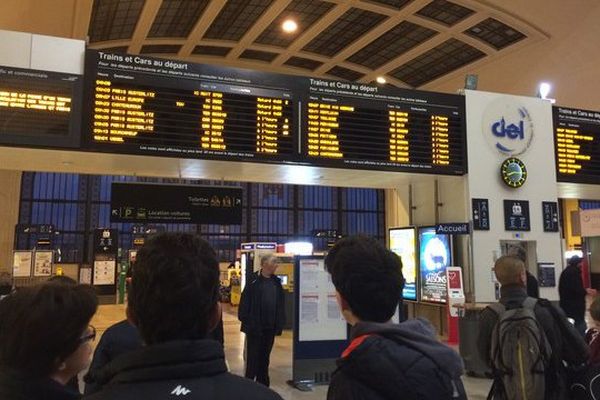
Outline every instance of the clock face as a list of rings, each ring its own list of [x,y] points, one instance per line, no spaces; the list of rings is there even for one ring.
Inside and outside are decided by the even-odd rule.
[[[513,188],[518,188],[522,186],[525,182],[527,178],[527,171],[525,165],[522,161],[517,158],[512,157],[507,159],[502,163],[501,168],[501,176],[504,183],[509,186]]]

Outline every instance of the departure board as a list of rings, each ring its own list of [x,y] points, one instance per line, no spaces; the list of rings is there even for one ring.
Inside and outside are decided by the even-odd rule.
[[[466,170],[464,114],[464,97],[398,89],[383,92],[379,86],[314,79],[310,79],[309,93],[303,107],[302,117],[306,134],[303,138],[305,157],[315,163],[334,166],[450,174],[464,174]]]
[[[80,114],[79,107],[81,84],[81,77],[77,75],[65,74],[0,66],[0,142],[7,144],[18,144],[54,146],[58,145],[75,146],[79,145],[78,130]]]
[[[600,180],[600,112],[559,107],[553,107],[553,118],[555,134],[555,144],[557,176],[557,180],[563,182],[592,183],[597,184]]]
[[[269,80],[269,84],[257,77],[239,70],[220,68],[134,56],[116,55],[99,52],[89,52],[86,74],[89,75],[86,89],[90,95],[90,107],[86,124],[88,128],[88,143],[94,148],[117,152],[121,151],[145,154],[160,154],[187,157],[272,160],[288,160],[296,154],[295,148],[296,132],[294,128],[294,97],[291,90],[284,87],[285,81]]]

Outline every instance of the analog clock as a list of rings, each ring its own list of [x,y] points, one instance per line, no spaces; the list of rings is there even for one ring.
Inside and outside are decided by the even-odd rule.
[[[505,160],[502,164],[500,170],[502,179],[505,184],[513,188],[517,188],[522,187],[525,182],[527,178],[527,171],[524,163],[520,159],[512,157]]]

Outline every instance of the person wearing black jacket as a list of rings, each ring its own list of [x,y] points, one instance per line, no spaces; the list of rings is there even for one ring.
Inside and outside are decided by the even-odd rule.
[[[544,299],[538,299],[534,312],[536,319],[543,329],[551,349],[551,356],[550,365],[546,368],[545,387],[546,399],[568,399],[568,393],[567,372],[564,367],[564,362],[573,367],[578,367],[585,363],[589,354],[589,349],[581,337],[567,320],[562,311]],[[523,263],[519,258],[508,256],[503,256],[496,261],[494,271],[498,281],[501,285],[500,300],[507,310],[521,307],[527,297],[525,268]],[[495,311],[488,307],[481,312],[480,317],[477,345],[480,356],[490,368],[492,362],[491,357],[492,335],[499,317]]]
[[[220,316],[219,297],[219,270],[215,252],[206,241],[190,234],[176,233],[163,233],[150,238],[138,252],[136,266],[133,273],[127,311],[129,320],[138,328],[145,346],[135,351],[122,355],[108,364],[96,375],[98,384],[102,386],[102,390],[86,398],[93,400],[121,400],[138,399],[151,400],[181,398],[185,399],[220,400],[242,399],[249,400],[281,400],[280,396],[266,387],[228,373],[223,348],[219,342],[206,338],[207,334],[217,323]]]
[[[584,337],[587,326],[585,321],[586,299],[587,290],[584,287],[581,272],[581,258],[577,256],[573,256],[569,261],[567,266],[560,275],[559,284],[560,306],[567,316],[571,318],[575,321],[575,326],[579,333]]]
[[[275,336],[281,335],[285,322],[284,292],[279,278],[274,274],[277,268],[277,261],[274,255],[268,254],[261,257],[261,270],[250,276],[242,293],[239,306],[238,317],[241,322],[241,331],[246,334],[247,355],[245,377],[263,384],[268,387],[270,383],[268,371],[271,351],[274,343]]]
[[[355,236],[342,239],[332,248],[325,260],[327,270],[331,275],[342,314],[348,323],[352,325],[350,343],[337,362],[337,368],[332,377],[327,396],[327,400],[446,400],[467,398],[461,379],[463,368],[462,361],[457,353],[437,340],[430,323],[419,319],[406,321],[399,324],[392,323],[391,319],[397,308],[404,283],[400,258],[375,240],[364,236]]]
[[[84,378],[86,384],[84,392],[87,395],[95,393],[101,389],[95,381],[96,374],[107,364],[121,355],[142,347],[142,341],[139,334],[138,329],[127,320],[123,320],[109,327],[102,336],[97,346],[88,372]]]

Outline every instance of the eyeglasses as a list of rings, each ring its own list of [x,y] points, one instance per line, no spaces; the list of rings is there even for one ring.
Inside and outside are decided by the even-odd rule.
[[[96,328],[91,325],[90,325],[86,334],[79,338],[80,344],[86,343],[86,342],[90,341],[94,341],[96,337]]]

